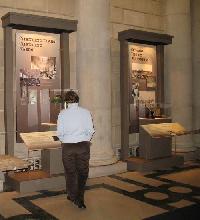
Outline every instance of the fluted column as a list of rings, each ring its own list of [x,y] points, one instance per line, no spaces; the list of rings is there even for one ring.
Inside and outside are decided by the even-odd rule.
[[[170,105],[172,118],[174,122],[178,122],[184,126],[188,130],[192,130],[192,72],[191,49],[191,29],[190,6],[190,0],[165,0],[165,14],[164,18],[165,24],[165,29],[166,33],[174,36],[172,45],[167,47],[165,60],[166,64],[166,75],[165,79],[166,85],[166,102]],[[179,151],[190,151],[192,148],[192,140],[191,135],[188,135],[183,137],[183,136],[177,139],[177,147]]]
[[[109,0],[77,0],[77,7],[76,5],[78,22],[77,43],[77,86],[79,90],[80,100],[80,104],[84,107],[88,108],[92,113],[96,132],[92,141],[90,165],[93,166],[106,165],[115,163],[117,159],[114,154],[111,144],[111,73],[110,68],[111,64],[110,57],[110,34],[109,13],[110,9],[109,4]]]
[[[200,80],[200,73],[199,75],[200,69],[200,55],[199,51],[200,45],[200,12],[200,1],[198,0],[193,0],[191,1],[192,25],[192,41],[193,69],[193,129],[200,129],[200,88],[199,84]],[[193,142],[194,140],[194,146],[196,146],[200,148],[200,135],[194,135]]]

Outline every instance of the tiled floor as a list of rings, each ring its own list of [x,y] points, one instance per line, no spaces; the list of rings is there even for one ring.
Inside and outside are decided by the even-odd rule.
[[[42,191],[29,194],[20,194],[16,192],[6,192],[0,193],[0,219],[27,219],[41,220],[45,219],[82,220],[139,220],[143,219],[148,220],[166,219],[175,220],[195,220],[200,219],[200,161],[190,163],[181,168],[176,168],[164,171],[159,171],[148,174],[143,174],[136,172],[129,172],[121,174],[98,178],[88,180],[85,198],[87,206],[87,210],[81,210],[72,205],[66,198],[66,194],[63,190],[57,191]]]

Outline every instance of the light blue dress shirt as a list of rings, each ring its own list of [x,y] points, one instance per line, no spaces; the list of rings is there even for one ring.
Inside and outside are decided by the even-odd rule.
[[[68,104],[68,108],[61,111],[59,115],[58,114],[57,127],[57,135],[61,142],[64,143],[76,143],[84,141],[90,141],[95,131],[94,128],[91,115],[89,111],[83,108],[78,106],[78,103],[71,103],[73,104]]]

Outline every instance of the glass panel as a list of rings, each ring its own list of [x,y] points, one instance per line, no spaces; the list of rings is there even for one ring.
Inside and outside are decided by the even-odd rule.
[[[42,125],[45,123],[56,123],[57,117],[61,108],[61,104],[51,103],[51,99],[58,93],[60,94],[61,84],[60,57],[60,35],[57,34],[41,33],[29,31],[16,31],[16,102],[16,122],[17,138],[17,142],[22,142],[19,133],[24,132],[42,131],[50,128]]]
[[[140,44],[130,43],[129,46],[129,60],[130,78],[129,76],[130,82],[130,111],[130,121],[129,132],[132,133],[139,132],[139,118],[150,117],[154,117],[152,113],[153,108],[155,108],[156,102],[157,71],[156,50],[156,46]]]

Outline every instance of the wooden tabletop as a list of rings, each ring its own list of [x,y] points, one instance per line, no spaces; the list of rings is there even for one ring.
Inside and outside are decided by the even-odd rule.
[[[178,123],[161,123],[159,124],[154,124],[142,125],[140,126],[149,133],[152,137],[173,136],[178,135],[182,135],[186,133],[186,129],[181,125]]]
[[[22,169],[29,168],[27,167],[31,164],[28,162],[13,156],[7,155],[0,155],[0,170],[1,172],[12,171]]]
[[[56,131],[46,131],[42,132],[34,132],[24,133],[20,133],[20,135],[26,146],[29,150],[43,149],[54,148],[60,148],[61,146],[61,142],[59,141],[54,141],[53,136],[57,136],[57,135]]]

